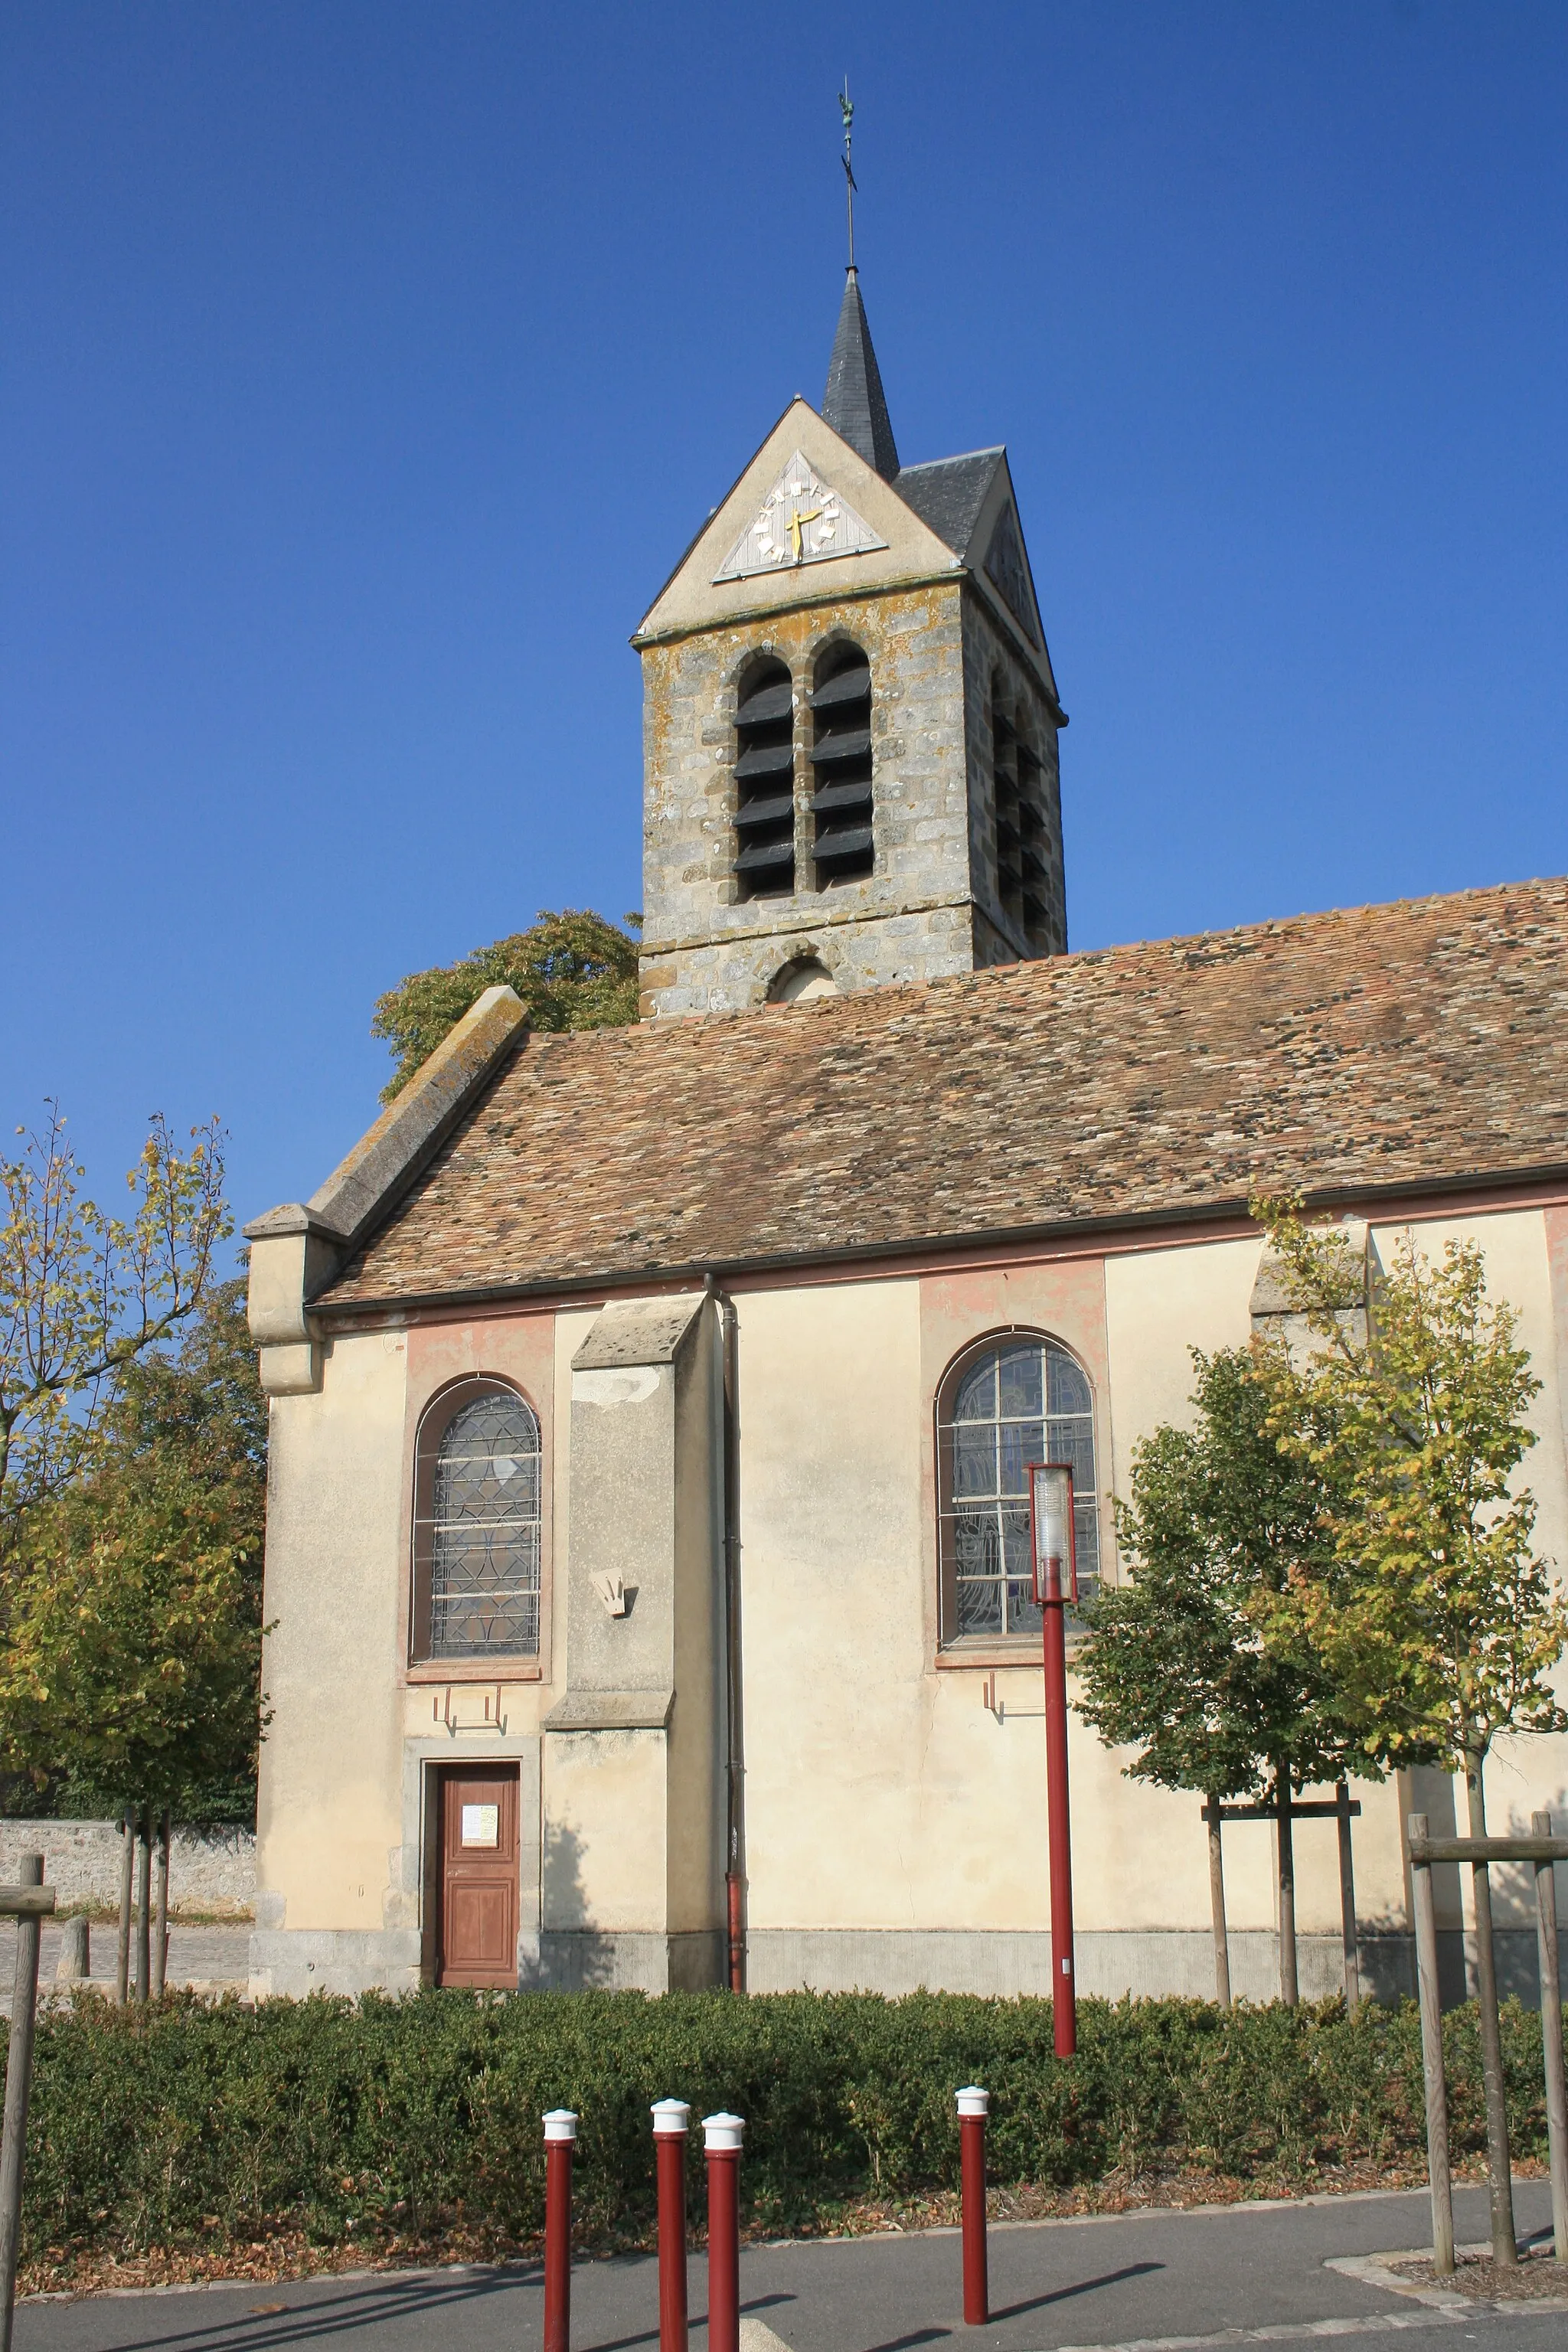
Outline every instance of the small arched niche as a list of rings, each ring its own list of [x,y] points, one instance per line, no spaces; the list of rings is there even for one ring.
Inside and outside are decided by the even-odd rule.
[[[794,1003],[839,994],[837,984],[823,962],[816,957],[795,958],[784,966],[770,983],[767,1002],[775,1004]]]

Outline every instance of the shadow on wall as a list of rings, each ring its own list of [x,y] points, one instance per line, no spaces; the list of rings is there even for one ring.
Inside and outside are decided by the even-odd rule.
[[[582,1842],[570,1827],[547,1825],[543,1833],[541,1876],[541,1929],[531,1952],[520,1954],[519,1988],[522,1990],[579,1990],[612,1988],[616,1980],[614,1938],[580,1925],[587,1907],[582,1872]]]

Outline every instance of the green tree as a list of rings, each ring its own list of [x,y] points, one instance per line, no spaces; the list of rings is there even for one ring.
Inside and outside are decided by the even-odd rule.
[[[489,986],[509,984],[526,1005],[533,1028],[550,1033],[631,1024],[638,1018],[637,931],[642,918],[628,914],[625,930],[592,911],[542,911],[531,928],[477,950],[453,964],[410,975],[375,1002],[371,1034],[390,1041],[396,1066],[380,1098],[389,1102]]]
[[[1568,1643],[1568,1612],[1534,1544],[1535,1499],[1515,1476],[1535,1438],[1525,1413],[1540,1389],[1510,1306],[1489,1298],[1483,1254],[1476,1243],[1449,1241],[1437,1259],[1400,1236],[1367,1292],[1363,1259],[1339,1232],[1304,1223],[1295,1202],[1258,1200],[1252,1213],[1267,1226],[1290,1302],[1310,1339],[1258,1351],[1258,1377],[1271,1398],[1270,1425],[1286,1456],[1322,1475],[1331,1502],[1323,1544],[1292,1564],[1272,1606],[1274,1638],[1307,1643],[1326,1663],[1349,1733],[1368,1755],[1442,1764],[1465,1775],[1470,1835],[1486,1835],[1484,1761],[1499,1734],[1568,1728],[1549,1677]],[[1494,2258],[1509,2264],[1515,2257],[1489,1875],[1482,1863],[1473,1868],[1480,2026],[1488,2110]],[[1364,1318],[1345,1312],[1352,1295],[1366,1297]]]
[[[258,1739],[267,1414],[245,1316],[243,1277],[210,1288],[185,1329],[178,1353],[158,1352],[130,1366],[106,1424],[96,1473],[31,1516],[0,1662],[0,1759],[47,1802],[91,1811],[111,1809],[130,1796],[175,1807],[184,1820],[253,1820]],[[202,1611],[198,1639],[188,1640],[189,1611]]]
[[[1329,1676],[1309,1640],[1282,1627],[1268,1605],[1294,1572],[1314,1562],[1321,1548],[1325,1474],[1315,1462],[1282,1452],[1269,1423],[1271,1402],[1247,1350],[1194,1351],[1194,1425],[1162,1425],[1134,1451],[1131,1499],[1116,1504],[1118,1540],[1134,1570],[1128,1585],[1103,1588],[1088,1611],[1089,1635],[1074,1661],[1079,1682],[1078,1709],[1109,1744],[1135,1750],[1126,1773],[1170,1788],[1194,1790],[1215,1801],[1241,1795],[1279,1801],[1308,1784],[1342,1777],[1351,1748]],[[1296,1998],[1292,1861],[1287,1819],[1280,1819],[1281,1972],[1286,1999]]]
[[[258,1685],[261,1637],[254,1601],[257,1563],[221,1489],[179,1476],[115,1478],[110,1472],[79,1494],[61,1497],[29,1532],[28,1560],[0,1653],[0,1755],[8,1769],[38,1774],[68,1763],[88,1788],[131,1794],[159,1810],[183,1811],[194,1790],[252,1764],[259,1728]]]
[[[21,1155],[0,1164],[0,1616],[8,1604],[27,1516],[94,1473],[103,1458],[109,1421],[131,1367],[155,1349],[195,1311],[213,1281],[216,1252],[232,1229],[224,1193],[223,1137],[216,1120],[192,1131],[190,1152],[182,1155],[164,1119],[157,1117],[127,1181],[132,1203],[125,1219],[103,1213],[79,1189],[84,1171],[77,1161],[57,1104],[41,1130],[28,1134]]]

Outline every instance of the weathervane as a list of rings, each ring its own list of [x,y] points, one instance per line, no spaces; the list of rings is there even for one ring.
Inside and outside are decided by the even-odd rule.
[[[843,121],[844,140],[843,163],[846,174],[848,233],[848,269],[855,270],[854,240],[854,196],[857,192],[857,185],[852,170],[851,149],[854,107],[849,96],[847,75],[843,90],[838,97]]]

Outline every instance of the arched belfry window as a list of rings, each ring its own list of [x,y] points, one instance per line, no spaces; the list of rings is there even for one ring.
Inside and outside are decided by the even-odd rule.
[[[747,898],[792,894],[795,888],[794,693],[790,673],[783,661],[769,659],[755,664],[742,682],[735,719],[736,851],[733,871]]]
[[[416,1657],[435,1661],[539,1654],[541,1612],[541,1439],[539,1423],[529,1403],[510,1386],[479,1376],[447,1391],[424,1415],[416,1449],[414,1645]]]
[[[938,1396],[939,1492],[941,1517],[942,1636],[944,1643],[1039,1637],[1042,1612],[1031,1599],[1027,1469],[1042,1462],[1067,1463],[1073,1470],[1076,1547],[1080,1594],[1091,1591],[1099,1573],[1099,1518],[1092,1390],[1084,1370],[1064,1346],[1042,1334],[1011,1332],[970,1349],[948,1371]]]
[[[812,697],[814,789],[810,805],[814,824],[814,852],[818,885],[825,887],[870,876],[874,864],[870,669],[867,655],[856,645],[838,643],[819,658]]]

